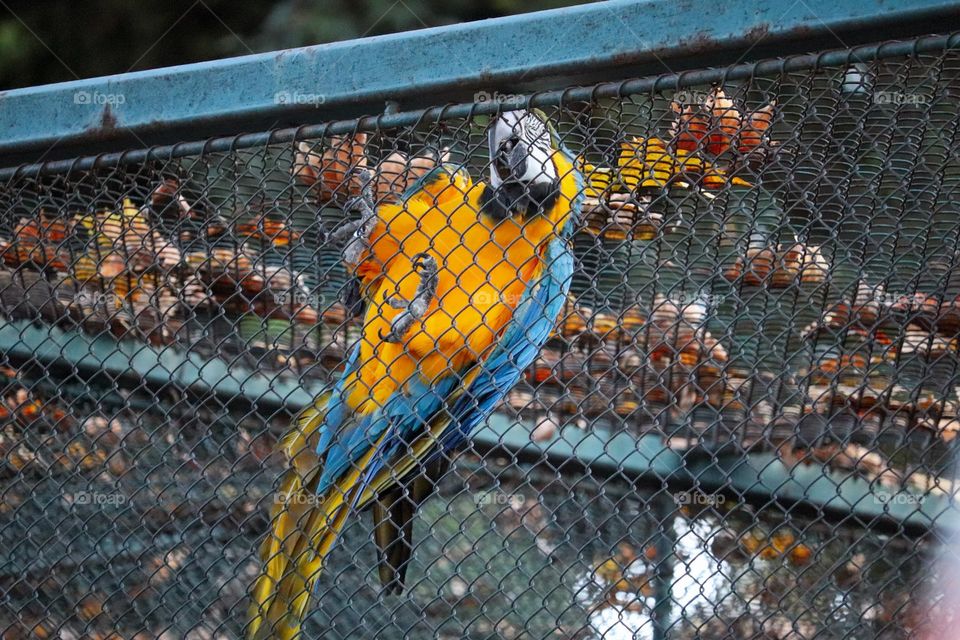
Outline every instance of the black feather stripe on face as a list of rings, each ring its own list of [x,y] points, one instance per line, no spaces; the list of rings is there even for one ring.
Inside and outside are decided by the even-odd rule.
[[[484,188],[479,197],[479,201],[481,212],[493,220],[498,221],[504,220],[511,215],[511,211],[499,189],[497,189],[488,184]]]
[[[514,127],[515,133],[517,133],[518,137],[532,147],[540,145],[545,145],[549,147],[550,138],[545,125],[538,117],[527,117],[520,121],[520,124]]]
[[[498,187],[493,187],[487,183],[479,197],[481,212],[497,222],[517,214],[523,218],[541,214],[553,208],[560,193],[560,182],[552,182],[529,185],[524,185],[517,183],[503,184]]]

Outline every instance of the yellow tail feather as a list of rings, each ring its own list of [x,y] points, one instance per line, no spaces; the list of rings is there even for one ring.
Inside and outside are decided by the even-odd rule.
[[[323,420],[327,398],[323,396],[301,414],[294,429],[284,437],[281,446],[291,461],[291,468],[284,477],[272,513],[271,533],[264,542],[260,553],[265,568],[253,587],[248,635],[251,640],[281,639],[290,640],[298,637],[304,613],[326,557],[346,523],[353,506],[360,508],[409,472],[434,447],[449,422],[449,415],[441,413],[401,457],[379,472],[368,486],[362,487],[357,483],[368,467],[386,434],[382,436],[345,476],[320,497],[315,491],[321,465],[316,454],[316,437]],[[474,369],[465,378],[466,388],[480,370]],[[452,396],[451,401],[461,394],[461,390]]]
[[[297,534],[297,523],[306,515],[308,508],[302,499],[305,495],[295,470],[289,470],[280,486],[280,494],[272,511],[272,528],[261,549],[261,557],[264,564],[263,572],[256,582],[251,594],[252,600],[250,615],[249,638],[269,637],[270,625],[261,630],[263,622],[269,622],[265,615],[269,611],[281,584],[282,578],[287,571],[290,558],[287,548]]]
[[[345,497],[335,487],[330,490],[336,494],[330,496],[322,510],[310,514],[306,530],[314,533],[309,536],[299,534],[292,557],[296,558],[296,566],[288,571],[279,582],[276,597],[267,613],[266,618],[271,635],[260,637],[274,637],[283,640],[292,640],[300,636],[300,628],[314,585],[319,577],[325,559],[343,528],[351,511],[352,499],[360,487],[354,486]]]
[[[278,448],[286,454],[291,466],[282,479],[271,510],[271,531],[262,544],[260,554],[264,565],[263,572],[255,582],[251,594],[250,622],[248,628],[249,638],[269,637],[271,627],[261,628],[279,589],[281,579],[287,571],[292,556],[290,552],[299,537],[299,526],[311,509],[311,489],[315,484],[319,468],[319,461],[316,454],[316,438],[323,419],[329,394],[324,394],[298,416],[295,424],[279,443]]]
[[[300,636],[300,626],[314,585],[320,574],[324,560],[345,525],[352,506],[360,491],[359,480],[375,453],[379,442],[341,479],[320,497],[315,490],[320,471],[320,464],[315,452],[315,437],[322,422],[324,397],[302,413],[295,427],[280,444],[291,460],[292,467],[284,476],[272,514],[271,531],[261,547],[261,557],[265,567],[253,587],[248,637],[254,640],[273,638],[291,640]]]

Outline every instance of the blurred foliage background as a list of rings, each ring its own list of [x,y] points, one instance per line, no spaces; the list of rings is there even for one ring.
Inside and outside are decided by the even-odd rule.
[[[40,2],[33,0],[0,0],[0,88],[7,89],[201,61],[273,50],[444,25],[578,4],[575,0],[317,0],[281,0],[274,2],[238,2],[234,0],[174,0],[160,3],[153,0],[55,0]]]

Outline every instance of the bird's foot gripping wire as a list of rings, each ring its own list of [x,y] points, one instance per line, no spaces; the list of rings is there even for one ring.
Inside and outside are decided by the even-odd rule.
[[[438,268],[437,261],[431,255],[424,253],[419,253],[414,258],[412,263],[415,274],[420,278],[413,298],[409,301],[401,297],[384,294],[384,302],[388,304],[395,309],[403,309],[392,321],[390,331],[385,334],[381,331],[380,338],[385,341],[395,343],[402,342],[405,334],[416,321],[422,319],[435,296],[438,284]]]
[[[361,187],[359,195],[350,199],[345,203],[344,210],[358,209],[361,215],[359,219],[345,224],[331,234],[330,239],[336,243],[346,242],[343,251],[344,262],[355,266],[359,262],[363,253],[370,249],[370,237],[376,224],[376,214],[373,190],[373,173],[367,169],[353,170],[359,172]]]

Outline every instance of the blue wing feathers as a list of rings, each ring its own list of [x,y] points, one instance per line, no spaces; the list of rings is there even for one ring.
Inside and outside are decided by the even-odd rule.
[[[344,401],[345,388],[347,382],[357,367],[361,345],[359,340],[353,347],[348,357],[343,373],[329,397],[325,410],[324,421],[320,431],[319,441],[316,450],[321,459],[333,443],[335,438],[340,431],[345,422],[350,417],[350,413]]]
[[[317,492],[323,492],[333,484],[351,464],[360,459],[388,428],[392,428],[394,433],[384,445],[400,445],[409,443],[422,426],[428,423],[443,404],[445,398],[449,397],[459,385],[459,376],[451,375],[430,383],[420,377],[412,381],[404,393],[394,394],[381,409],[365,416],[355,424],[341,431],[340,437],[328,448]],[[387,456],[385,451],[381,457]]]
[[[445,434],[443,445],[445,451],[450,451],[458,447],[469,435],[481,420],[485,419],[496,404],[518,381],[523,372],[532,362],[554,328],[559,314],[565,302],[573,272],[573,258],[565,240],[557,239],[550,243],[545,257],[547,266],[539,282],[528,289],[520,303],[498,346],[482,365],[482,370],[474,380],[468,392],[458,400],[452,411],[454,427]]]

